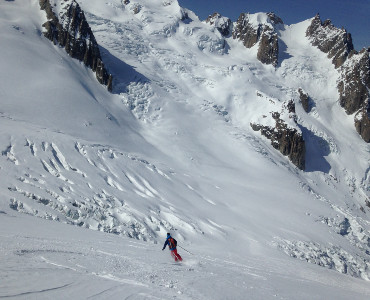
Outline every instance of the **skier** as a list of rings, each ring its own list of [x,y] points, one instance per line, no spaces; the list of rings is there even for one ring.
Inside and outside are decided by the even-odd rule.
[[[167,233],[167,238],[164,244],[162,251],[166,248],[167,244],[169,247],[170,252],[171,250],[171,255],[174,257],[175,261],[182,261],[182,257],[177,253],[176,245],[177,247],[177,241],[173,238],[171,237],[170,233]]]

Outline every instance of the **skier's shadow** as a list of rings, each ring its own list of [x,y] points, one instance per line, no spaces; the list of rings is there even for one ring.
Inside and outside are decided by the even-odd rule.
[[[151,81],[147,77],[136,71],[135,68],[129,65],[109,52],[106,48],[99,46],[102,58],[108,70],[108,72],[112,74],[113,78],[113,89],[112,94],[118,94],[123,93],[127,91],[127,87],[130,83],[135,82],[145,83]]]

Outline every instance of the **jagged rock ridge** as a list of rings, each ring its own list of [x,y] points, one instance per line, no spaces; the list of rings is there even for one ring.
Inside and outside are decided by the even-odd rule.
[[[360,53],[351,55],[343,65],[341,68],[341,76],[338,82],[338,88],[340,96],[339,99],[340,104],[349,115],[355,113],[355,126],[357,131],[366,142],[370,142],[370,106],[369,102],[370,94],[370,48],[368,49],[363,49]]]
[[[259,43],[257,57],[263,64],[271,64],[276,67],[278,63],[278,55],[279,51],[278,40],[278,36],[274,26],[279,24],[283,24],[283,21],[277,16],[274,13],[262,14],[265,18],[260,18],[266,20],[260,20],[257,13],[257,20],[251,19],[251,15],[244,13],[242,13],[236,23],[232,34],[234,39],[238,39],[242,41],[245,47],[250,48]]]
[[[338,81],[339,101],[340,105],[344,108],[347,114],[355,114],[354,122],[357,131],[365,142],[370,142],[370,108],[369,101],[370,95],[369,91],[370,87],[370,49],[365,48],[358,54],[354,49],[351,36],[345,29],[339,29],[333,26],[330,20],[326,20],[325,22],[321,22],[319,15],[316,15],[307,30],[306,34],[313,45],[318,47],[322,51],[328,54],[336,68],[338,68],[340,73],[340,78]]]
[[[340,29],[335,27],[329,20],[322,22],[318,13],[313,19],[309,27],[307,28],[306,35],[310,39],[311,43],[325,53],[327,53],[329,58],[332,58],[332,61],[336,68],[340,67],[343,64],[350,53],[354,48],[353,46],[351,34],[344,29]]]
[[[53,42],[65,48],[66,52],[72,57],[84,62],[84,64],[92,69],[96,74],[97,80],[102,84],[107,85],[108,90],[112,92],[112,75],[109,74],[105,67],[100,54],[99,47],[83,12],[78,3],[74,0],[66,0],[61,3],[63,8],[59,14],[59,16],[54,12],[52,3],[48,0],[39,0],[40,8],[46,12],[48,21],[42,25],[45,29],[44,36]]]

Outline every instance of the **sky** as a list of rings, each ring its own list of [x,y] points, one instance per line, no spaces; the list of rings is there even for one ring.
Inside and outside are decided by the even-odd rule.
[[[333,24],[339,28],[343,27],[352,34],[353,43],[356,50],[360,50],[364,47],[370,47],[370,0],[311,0],[307,1],[295,0],[280,0],[276,1],[270,0],[231,0],[227,1],[223,0],[178,0],[181,6],[189,9],[193,11],[198,15],[200,19],[206,19],[208,15],[213,13],[218,12],[224,16],[229,17],[232,21],[236,21],[241,12],[257,13],[255,12],[274,12],[283,19],[284,23],[289,25],[300,22],[313,17],[319,12],[322,20],[331,19]]]

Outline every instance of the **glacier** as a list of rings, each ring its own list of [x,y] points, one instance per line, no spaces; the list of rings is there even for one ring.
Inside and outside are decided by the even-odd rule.
[[[98,83],[92,70],[44,37],[42,25],[47,19],[37,0],[21,1],[0,1],[0,144],[1,148],[0,165],[0,243],[3,266],[0,272],[0,297],[20,299],[74,298],[188,299],[369,299],[370,259],[369,145],[362,140],[353,126],[353,119],[339,106],[337,84],[340,74],[326,54],[311,44],[305,33],[312,20],[290,25],[281,24],[277,30],[280,50],[277,66],[263,64],[257,59],[258,45],[247,49],[241,42],[221,33],[174,0],[110,1],[78,0],[100,47],[102,60],[114,79],[112,93]],[[270,112],[280,111],[288,100],[295,104],[295,117],[281,112],[281,119],[302,135],[306,145],[305,170],[300,170],[249,125],[256,121],[267,126],[275,125]],[[171,232],[182,247],[183,265],[173,264],[168,253],[160,251],[167,232]],[[300,88],[307,92],[312,102],[308,113],[302,108],[298,92]],[[252,20],[265,20],[266,14],[251,15]]]

